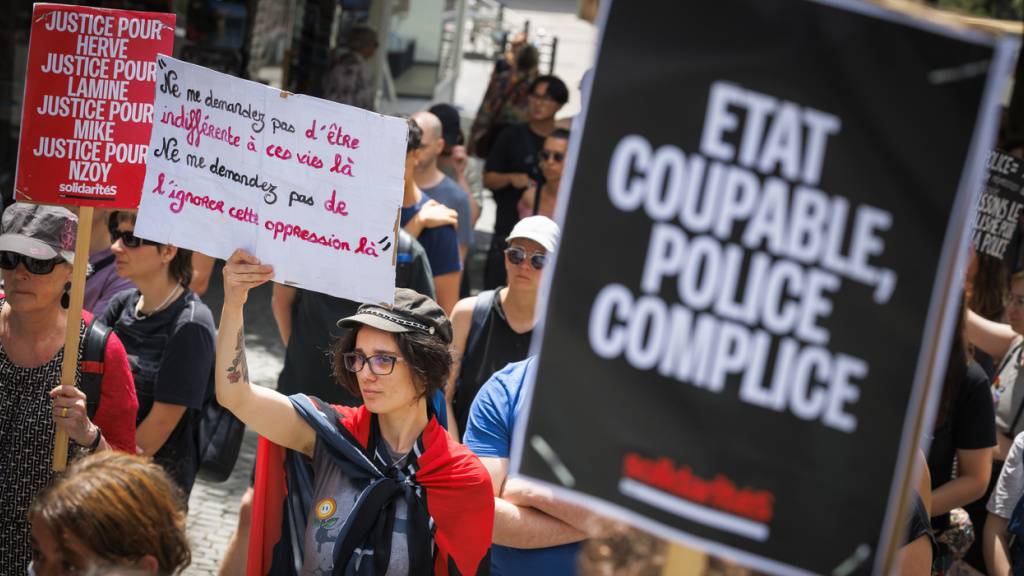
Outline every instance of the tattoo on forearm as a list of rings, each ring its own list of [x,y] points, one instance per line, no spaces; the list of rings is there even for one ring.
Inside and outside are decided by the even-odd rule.
[[[236,354],[231,364],[227,369],[229,383],[236,383],[242,380],[249,383],[249,378],[244,343],[244,334],[241,327],[238,332],[236,346],[235,350]]]

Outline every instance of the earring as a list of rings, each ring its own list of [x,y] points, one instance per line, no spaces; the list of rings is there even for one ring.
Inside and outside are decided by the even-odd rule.
[[[70,307],[70,291],[72,286],[72,282],[66,282],[64,286],[64,291],[61,297],[60,304],[62,308],[66,310]]]

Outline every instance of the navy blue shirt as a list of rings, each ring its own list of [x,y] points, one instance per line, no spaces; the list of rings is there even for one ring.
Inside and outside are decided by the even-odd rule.
[[[536,357],[531,357],[523,361],[512,363],[494,374],[481,388],[473,402],[463,439],[465,446],[479,457],[509,458],[513,431],[517,418],[527,398],[525,384],[528,376],[536,370]],[[494,544],[491,551],[492,575],[535,575],[548,574],[571,575],[576,573],[576,557],[580,547],[579,542],[554,547],[534,549],[517,549]]]
[[[417,239],[425,250],[432,272],[435,277],[454,272],[461,271],[458,240],[454,226],[448,225],[435,228],[424,228]],[[415,216],[426,202],[432,198],[423,193],[421,199],[411,207],[402,207],[400,225],[404,226],[409,220]]]

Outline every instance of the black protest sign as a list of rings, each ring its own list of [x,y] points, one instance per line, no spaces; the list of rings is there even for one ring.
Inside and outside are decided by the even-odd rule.
[[[562,240],[549,284],[537,374],[525,422],[520,419],[513,463],[519,473],[555,486],[563,497],[584,501],[659,533],[780,573],[854,573],[879,567],[886,531],[903,522],[895,516],[930,357],[942,366],[950,325],[948,282],[967,245],[969,195],[983,175],[985,150],[994,132],[997,90],[1008,66],[1014,42],[937,29],[864,3],[744,0],[680,4],[614,1],[606,10],[602,40],[581,130],[574,133]]]
[[[1024,208],[1024,170],[1022,170],[1022,160],[994,149],[989,155],[987,184],[981,197],[975,217],[973,231],[973,244],[976,251],[1004,261],[1013,256],[1006,251],[1019,233],[1019,224]]]

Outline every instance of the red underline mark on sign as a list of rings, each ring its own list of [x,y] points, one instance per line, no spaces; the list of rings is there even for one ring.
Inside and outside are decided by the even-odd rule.
[[[714,479],[705,480],[695,475],[689,467],[678,468],[667,458],[652,460],[633,453],[627,453],[624,460],[624,476],[619,482],[619,491],[624,495],[683,518],[757,541],[766,541],[770,532],[768,524],[773,516],[774,495],[767,491],[737,487],[733,481],[723,475],[717,475]]]

